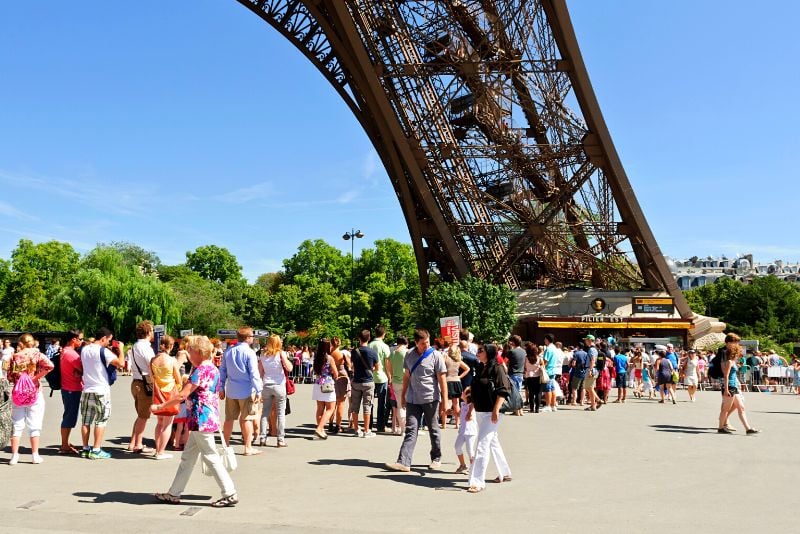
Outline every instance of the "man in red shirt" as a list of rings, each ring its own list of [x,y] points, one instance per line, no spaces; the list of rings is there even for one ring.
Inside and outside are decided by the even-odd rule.
[[[61,445],[59,449],[59,454],[78,454],[79,450],[69,443],[69,436],[72,429],[76,426],[79,413],[80,399],[83,388],[82,378],[83,370],[80,356],[77,350],[82,345],[84,338],[83,333],[79,330],[72,330],[61,353],[60,367],[61,375],[61,393],[64,410],[61,426]]]

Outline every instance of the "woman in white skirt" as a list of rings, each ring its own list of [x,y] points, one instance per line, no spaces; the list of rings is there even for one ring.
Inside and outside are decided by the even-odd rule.
[[[316,401],[316,426],[313,439],[324,440],[328,438],[325,428],[333,413],[336,401],[335,382],[338,377],[338,373],[334,359],[331,355],[331,345],[329,340],[324,338],[319,341],[313,362],[313,372],[317,378],[312,389],[312,399]]]
[[[695,402],[695,395],[699,384],[698,365],[699,358],[695,350],[693,349],[688,351],[688,355],[684,365],[684,380],[687,387],[690,402]]]

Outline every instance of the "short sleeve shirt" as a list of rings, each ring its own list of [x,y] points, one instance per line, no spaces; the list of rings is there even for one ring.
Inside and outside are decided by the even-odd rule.
[[[353,383],[368,383],[374,381],[372,369],[378,361],[377,353],[372,349],[366,346],[361,346],[351,352],[351,360],[353,367]],[[369,367],[365,367],[365,362]],[[358,356],[360,352],[361,357]]]
[[[406,352],[404,360],[404,369],[408,370],[410,374],[406,398],[407,402],[413,404],[424,404],[440,400],[439,381],[439,374],[446,374],[446,366],[440,354],[435,351],[420,361],[413,373],[410,372],[421,355],[415,347]]]
[[[79,392],[83,390],[83,384],[81,376],[75,376],[76,369],[82,375],[82,368],[80,355],[70,346],[63,348],[60,361],[61,382],[62,390],[73,392]]]
[[[190,378],[191,383],[198,386],[189,397],[190,405],[187,422],[188,431],[216,432],[220,429],[219,400],[218,394],[220,378],[218,369],[212,365],[200,365],[193,372]]]
[[[546,347],[543,355],[546,365],[546,371],[549,376],[555,376],[555,369],[557,365],[560,366],[560,361],[557,361],[557,355],[555,345],[551,343]]]

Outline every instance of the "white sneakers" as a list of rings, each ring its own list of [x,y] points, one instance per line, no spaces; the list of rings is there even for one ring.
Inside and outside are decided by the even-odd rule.
[[[441,470],[441,462],[437,460],[435,460],[430,463],[429,468],[430,470],[435,471]]]
[[[18,463],[19,459],[19,455],[17,452],[16,454],[12,454],[11,458],[9,462],[9,465],[15,465]]]
[[[32,463],[35,464],[39,464],[43,463],[43,459],[38,453],[32,455]]]

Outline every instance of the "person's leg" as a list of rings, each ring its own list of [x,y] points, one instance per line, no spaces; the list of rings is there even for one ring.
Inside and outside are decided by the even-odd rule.
[[[266,442],[268,435],[268,429],[270,428],[269,419],[273,409],[275,390],[274,386],[264,386],[262,393],[263,408],[261,418],[261,425],[259,439],[262,445]]]
[[[204,438],[200,432],[193,431],[189,433],[189,437],[181,456],[181,460],[177,471],[168,493],[173,496],[179,498],[182,494],[186,487],[193,471],[198,458],[201,455],[200,442]]]
[[[167,445],[169,441],[170,434],[172,423],[174,416],[158,416],[157,419],[155,433],[155,442],[156,448],[155,455],[157,456],[165,453]]]
[[[497,423],[492,423],[495,427],[490,445],[490,450],[500,478],[511,477],[511,471],[499,440],[498,431],[500,423],[504,415],[500,414]],[[491,423],[491,418],[489,422]]]
[[[408,403],[406,409],[406,422],[403,442],[399,451],[397,462],[407,467],[411,466],[413,454],[418,436],[418,431],[423,413],[422,405]]]
[[[532,380],[533,407],[534,413],[539,413],[540,409],[540,402],[541,386],[540,377],[534,377]]]
[[[364,422],[363,431],[365,435],[372,430],[370,425],[372,409],[374,400],[375,384],[373,383],[367,383],[363,392],[363,414]]]
[[[279,444],[285,442],[285,425],[287,396],[285,390],[285,386],[276,386],[276,390],[274,394],[274,398],[276,406],[276,419],[277,441]],[[280,391],[282,387],[284,391]],[[330,417],[332,420],[332,413]]]
[[[718,428],[721,429],[725,428],[727,425],[728,418],[730,411],[731,405],[733,401],[732,397],[724,396],[724,389],[721,403]]]
[[[428,427],[431,441],[431,448],[430,457],[432,461],[441,461],[441,432],[439,427],[436,423],[436,418],[439,406],[439,400],[434,402],[422,405],[424,415],[424,419]]]
[[[403,432],[405,428],[406,413],[406,409],[401,407],[402,384],[393,384],[392,387],[394,388],[397,405],[394,411],[397,415],[397,420],[398,424],[397,429],[398,432]]]
[[[460,424],[460,410],[461,412],[460,404],[461,406],[460,398],[457,397],[452,399],[452,407],[456,429],[458,429]]]
[[[350,412],[351,427],[358,433],[359,428],[359,411],[360,411],[364,394],[364,385],[360,383],[353,383],[351,387]]]
[[[17,457],[18,455],[20,441],[25,425],[25,408],[16,406],[12,404],[12,429],[11,446],[12,458]]]
[[[734,407],[736,410],[739,418],[743,425],[746,431],[752,428],[749,423],[746,416],[746,412],[743,400],[741,394],[736,394],[738,395],[734,395],[733,402]]]
[[[386,420],[386,415],[387,383],[375,384],[374,394],[377,405],[377,419],[375,422],[376,431],[381,433],[385,432]]]
[[[324,418],[323,418],[325,410],[325,403],[321,401],[316,401],[316,425],[317,423],[316,432],[319,434],[324,435],[324,426],[323,422]]]
[[[474,461],[470,471],[469,486],[472,488],[483,489],[485,486],[485,479],[492,439],[497,426],[491,423],[491,412],[475,412],[475,415],[478,427],[477,443]]]

